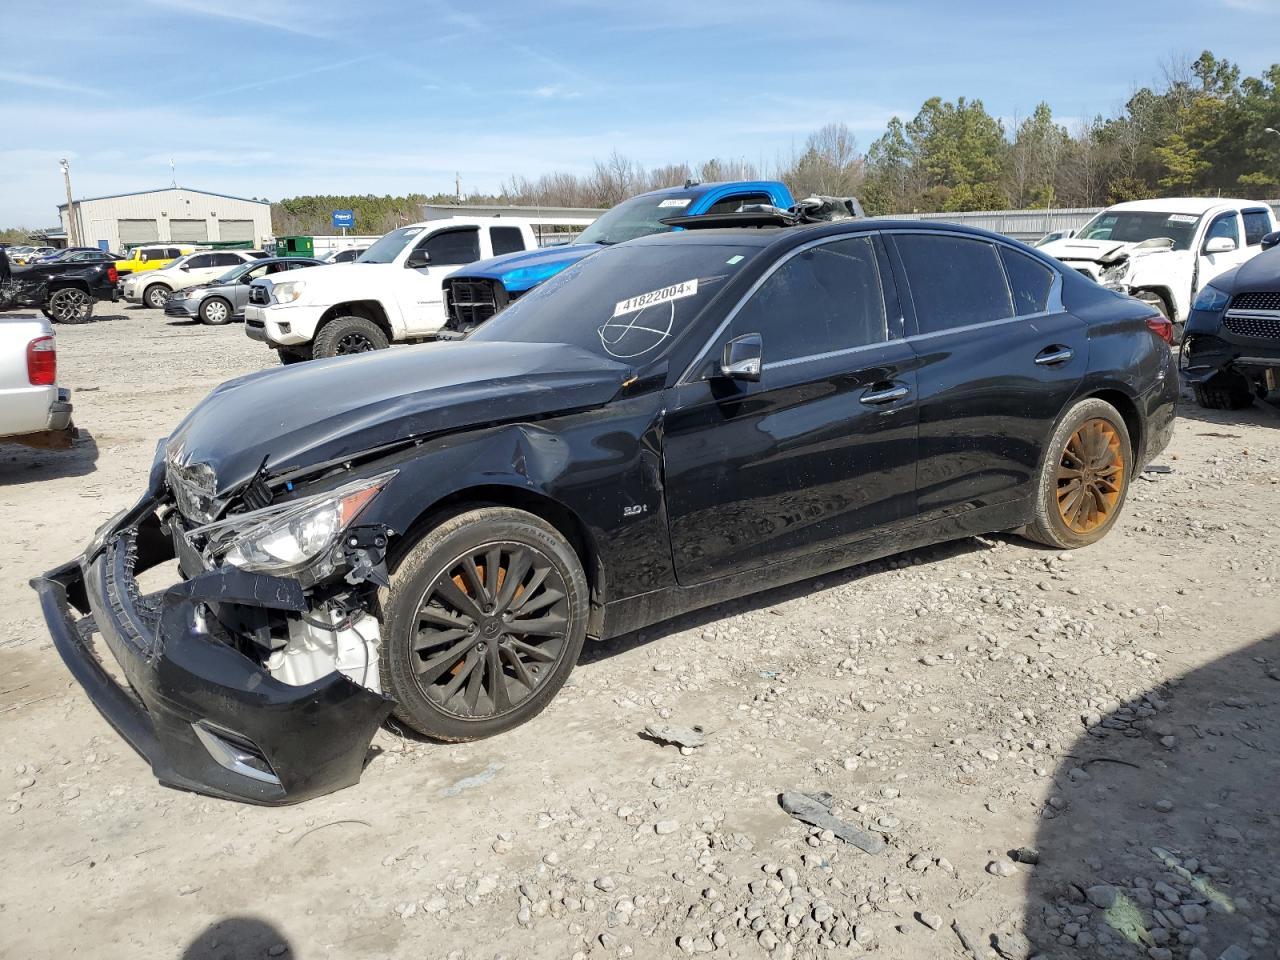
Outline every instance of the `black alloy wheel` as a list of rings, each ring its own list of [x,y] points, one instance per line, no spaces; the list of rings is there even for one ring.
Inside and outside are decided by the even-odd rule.
[[[416,636],[411,643],[416,680],[423,694],[442,712],[460,719],[498,718],[515,709],[543,685],[565,653],[569,627],[569,604],[566,582],[549,557],[531,545],[497,540],[470,550],[448,563],[426,592],[418,608]]]
[[[336,341],[336,355],[347,355],[372,351],[378,349],[369,336],[360,331],[355,331],[344,334]]]
[[[75,288],[64,288],[54,292],[49,299],[47,307],[43,311],[53,323],[76,324],[85,322],[91,318],[93,310],[93,299],[85,292]]]

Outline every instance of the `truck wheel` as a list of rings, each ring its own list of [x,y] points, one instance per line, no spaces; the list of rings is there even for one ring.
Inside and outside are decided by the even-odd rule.
[[[1101,540],[1115,523],[1125,502],[1133,458],[1131,442],[1126,425],[1116,408],[1100,399],[1090,398],[1077,403],[1061,421],[1047,445],[1037,489],[1034,520],[1023,530],[1026,536],[1043,544],[1061,549],[1083,547]]]
[[[314,339],[313,356],[318,359],[368,352],[388,348],[389,342],[384,332],[372,321],[363,317],[347,315],[335,318],[324,325]]]
[[[463,741],[495,735],[528,721],[546,707],[572,671],[585,640],[589,589],[576,552],[556,529],[537,516],[518,509],[492,506],[469,510],[444,521],[421,538],[379,594],[382,616],[381,675],[396,703],[395,716],[420,733],[440,740]]]
[[[202,302],[198,312],[201,322],[207,325],[224,325],[230,322],[233,316],[233,311],[229,302],[221,297],[209,297]]]
[[[85,292],[75,288],[64,288],[54,292],[49,298],[47,306],[42,312],[54,323],[75,324],[87,322],[92,316],[95,301]]]
[[[145,305],[153,309],[163,309],[172,292],[168,287],[161,283],[154,283],[145,289],[143,296],[143,301]]]
[[[1253,402],[1253,395],[1248,381],[1236,372],[1220,371],[1202,383],[1193,386],[1193,391],[1197,405],[1207,409],[1235,410],[1249,408]]]

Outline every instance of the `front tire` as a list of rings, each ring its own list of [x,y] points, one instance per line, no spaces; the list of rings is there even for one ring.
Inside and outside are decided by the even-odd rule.
[[[1245,409],[1252,405],[1254,397],[1248,380],[1239,374],[1222,371],[1215,374],[1204,382],[1193,386],[1193,391],[1197,404],[1204,409],[1229,410]]]
[[[64,288],[54,292],[49,298],[47,306],[42,311],[52,323],[73,324],[85,323],[91,319],[94,307],[93,298],[82,290],[74,288]]]
[[[444,741],[465,741],[496,735],[528,721],[544,709],[564,683],[577,660],[585,638],[589,603],[588,585],[578,556],[559,531],[537,516],[514,508],[491,506],[469,510],[445,520],[420,539],[391,578],[390,587],[380,591],[382,618],[381,672],[389,694],[396,700],[395,716],[421,734]]]
[[[145,289],[142,299],[145,305],[152,309],[163,309],[172,292],[168,287],[161,283],[154,283]]]
[[[228,301],[220,297],[210,297],[203,301],[199,309],[199,317],[202,323],[209,325],[227,325],[233,317],[233,309]]]
[[[1037,491],[1034,520],[1025,528],[1025,534],[1037,542],[1060,549],[1071,549],[1089,545],[1103,538],[1115,524],[1124,505],[1133,465],[1132,444],[1126,424],[1116,408],[1103,400],[1092,398],[1077,403],[1062,419],[1047,446]]]
[[[389,342],[385,333],[372,321],[363,317],[349,315],[336,317],[323,326],[314,339],[313,356],[318,359],[368,352],[389,348]]]
[[[277,348],[277,353],[279,361],[282,365],[291,365],[308,361],[312,359],[309,350],[282,348]]]

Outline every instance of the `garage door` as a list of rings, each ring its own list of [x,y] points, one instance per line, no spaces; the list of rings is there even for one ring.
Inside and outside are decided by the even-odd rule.
[[[170,221],[171,240],[178,242],[197,242],[202,243],[208,241],[208,229],[206,220],[192,220],[174,219]]]
[[[120,242],[122,246],[153,242],[159,240],[157,220],[123,219],[118,221]]]
[[[254,239],[254,222],[250,220],[221,220],[220,225],[220,239],[224,242],[235,241],[252,243]]]

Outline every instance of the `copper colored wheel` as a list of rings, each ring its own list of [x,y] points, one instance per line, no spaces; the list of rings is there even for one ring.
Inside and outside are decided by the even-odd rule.
[[[1056,502],[1062,523],[1075,534],[1087,534],[1106,524],[1117,509],[1124,488],[1126,467],[1124,449],[1119,432],[1111,422],[1102,418],[1093,418],[1082,423],[1070,437],[1062,453],[1056,475]]]

